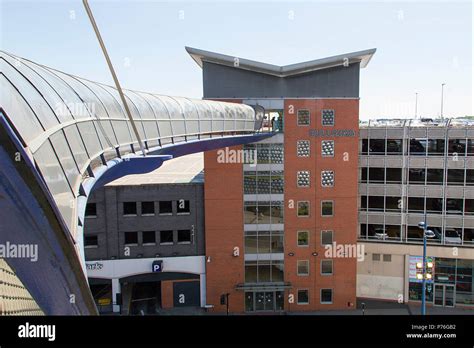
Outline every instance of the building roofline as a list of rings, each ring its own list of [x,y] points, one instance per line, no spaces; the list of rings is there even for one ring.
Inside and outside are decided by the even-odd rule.
[[[204,61],[208,62],[266,74],[281,77],[296,75],[318,70],[326,69],[338,66],[343,66],[346,61],[350,64],[359,63],[361,68],[365,68],[376,51],[375,48],[328,57],[299,63],[282,66],[275,65],[251,60],[222,54],[185,46],[186,51],[202,69]]]

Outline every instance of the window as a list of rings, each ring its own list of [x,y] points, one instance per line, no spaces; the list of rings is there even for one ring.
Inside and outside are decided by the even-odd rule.
[[[191,231],[189,230],[178,230],[178,244],[191,244]]]
[[[328,304],[332,303],[332,295],[333,290],[331,289],[321,289],[321,301],[319,301],[323,304]]]
[[[333,273],[333,260],[321,260],[321,274],[324,275],[332,275]]]
[[[309,304],[309,290],[298,290],[297,293],[297,303],[300,304]]]
[[[160,201],[159,204],[159,214],[164,215],[171,215],[172,213],[172,201]]]
[[[144,215],[153,215],[155,214],[155,210],[154,203],[153,201],[149,202],[141,202],[141,214]]]
[[[298,126],[305,126],[310,124],[310,111],[308,110],[298,110],[297,113],[297,122]]]
[[[386,139],[370,139],[370,147],[369,145],[370,154],[385,154],[386,145],[385,140]]]
[[[427,139],[419,138],[412,138],[411,140],[410,138],[410,143],[409,150],[411,155],[426,155],[427,141]]]
[[[297,156],[300,157],[309,157],[310,155],[310,141],[308,140],[301,140],[297,141]]]
[[[391,262],[391,254],[383,254],[383,262]]]
[[[464,169],[448,169],[448,173],[447,180],[448,184],[453,185],[463,185],[464,183]]]
[[[284,266],[283,261],[273,260],[260,260],[256,261],[245,261],[245,283],[274,282],[283,282],[284,272]]]
[[[411,168],[409,170],[409,182],[411,183],[420,184],[424,184],[425,182],[426,171],[425,169]]]
[[[333,216],[334,214],[334,202],[332,201],[321,201],[321,215],[324,216]]]
[[[335,115],[334,110],[329,109],[325,109],[321,111],[322,117],[322,125],[325,126],[334,126],[335,120]]]
[[[87,248],[91,248],[98,247],[98,236],[96,235],[85,235],[84,238],[84,247]]]
[[[371,183],[383,183],[385,179],[385,169],[383,168],[372,167],[368,168],[368,174],[369,176],[368,181]]]
[[[322,157],[334,157],[334,140],[322,140],[321,143],[321,153]]]
[[[330,170],[325,170],[321,171],[321,183],[322,187],[333,187],[334,185],[334,171]]]
[[[177,203],[177,213],[180,214],[189,214],[190,212],[190,202],[189,200],[179,199]]]
[[[401,198],[401,197],[386,196],[385,199],[385,207],[386,211],[401,211],[402,205],[403,207],[403,202]]]
[[[283,223],[284,219],[283,214],[283,201],[261,201],[257,202],[253,201],[244,201],[244,223],[247,224],[271,224],[269,223],[278,224]]]
[[[381,254],[376,253],[372,254],[372,261],[380,261],[380,255]]]
[[[124,244],[127,245],[137,245],[138,243],[138,233],[136,232],[125,232],[124,235],[125,239]]]
[[[445,153],[445,140],[443,139],[429,139],[428,142],[428,155],[443,156]]]
[[[402,181],[402,169],[400,168],[387,168],[386,171],[386,179],[387,183],[401,183]]]
[[[87,203],[86,206],[85,217],[89,218],[92,217],[96,217],[97,215],[97,210],[96,203]]]
[[[309,246],[309,231],[297,231],[297,245],[300,247],[305,246]]]
[[[432,169],[428,168],[427,171],[427,183],[430,184],[441,184],[443,183],[444,175],[444,170],[442,169]]]
[[[309,260],[298,260],[297,263],[297,275],[300,276],[305,276],[309,275]]]
[[[321,233],[321,243],[323,246],[326,245],[331,245],[333,242],[333,231],[329,230],[322,230]]]
[[[386,150],[388,155],[393,155],[402,154],[403,147],[401,139],[387,139],[387,141]]]
[[[126,215],[137,215],[137,206],[136,202],[123,202],[123,214]]]
[[[283,253],[284,239],[283,231],[245,231],[245,254],[270,253]]]
[[[310,172],[308,171],[298,171],[297,174],[297,186],[300,187],[309,187],[310,185]]]
[[[307,217],[309,216],[310,202],[308,201],[298,201],[297,204],[297,216],[300,217]]]
[[[156,238],[155,231],[143,231],[142,234],[142,243],[145,244],[155,244],[156,242]]]
[[[450,139],[448,143],[448,153],[453,156],[456,155],[460,156],[464,156],[466,152],[466,139]]]
[[[160,231],[160,244],[163,245],[168,245],[173,244],[173,231],[171,230],[163,230],[165,231]]]
[[[411,212],[420,212],[424,211],[424,201],[425,199],[421,197],[408,197],[408,211]]]
[[[384,209],[384,197],[382,196],[369,196],[368,199],[368,207],[370,211],[383,211]]]

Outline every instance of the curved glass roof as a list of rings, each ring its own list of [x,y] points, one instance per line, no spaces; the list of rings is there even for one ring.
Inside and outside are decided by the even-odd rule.
[[[43,177],[61,213],[71,232],[75,231],[76,217],[76,201],[80,184],[88,169],[117,156],[139,151],[138,143],[115,88],[67,74],[0,51],[0,106],[15,131]],[[254,133],[258,123],[254,111],[251,107],[241,104],[199,100],[180,97],[173,97],[129,90],[124,90],[135,123],[147,150],[171,143],[205,138],[214,135],[225,135]]]

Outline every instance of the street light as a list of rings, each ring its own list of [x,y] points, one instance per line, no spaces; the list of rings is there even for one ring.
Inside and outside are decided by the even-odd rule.
[[[420,267],[422,270],[422,274],[417,274],[417,279],[422,279],[422,303],[421,314],[426,316],[426,280],[432,277],[431,273],[427,273],[427,265],[430,269],[433,267],[433,263],[431,261],[427,263],[426,257],[427,241],[427,234],[434,235],[433,231],[427,229],[427,222],[426,224],[427,216],[426,218],[426,211],[424,221],[419,223],[418,226],[419,228],[423,229],[423,257],[421,265],[418,262],[416,266],[418,270]]]
[[[417,117],[417,110],[418,96],[418,92],[416,92],[415,95],[415,120]]]
[[[443,119],[443,108],[444,92],[444,87],[446,84],[447,83],[442,83],[441,86],[442,87],[441,90],[441,119]]]

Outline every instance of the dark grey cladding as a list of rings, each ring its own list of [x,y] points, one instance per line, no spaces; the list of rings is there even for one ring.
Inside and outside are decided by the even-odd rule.
[[[205,99],[224,98],[359,98],[359,85],[360,63],[356,62],[346,67],[340,66],[317,70],[306,73],[281,77],[203,61],[203,91]]]

